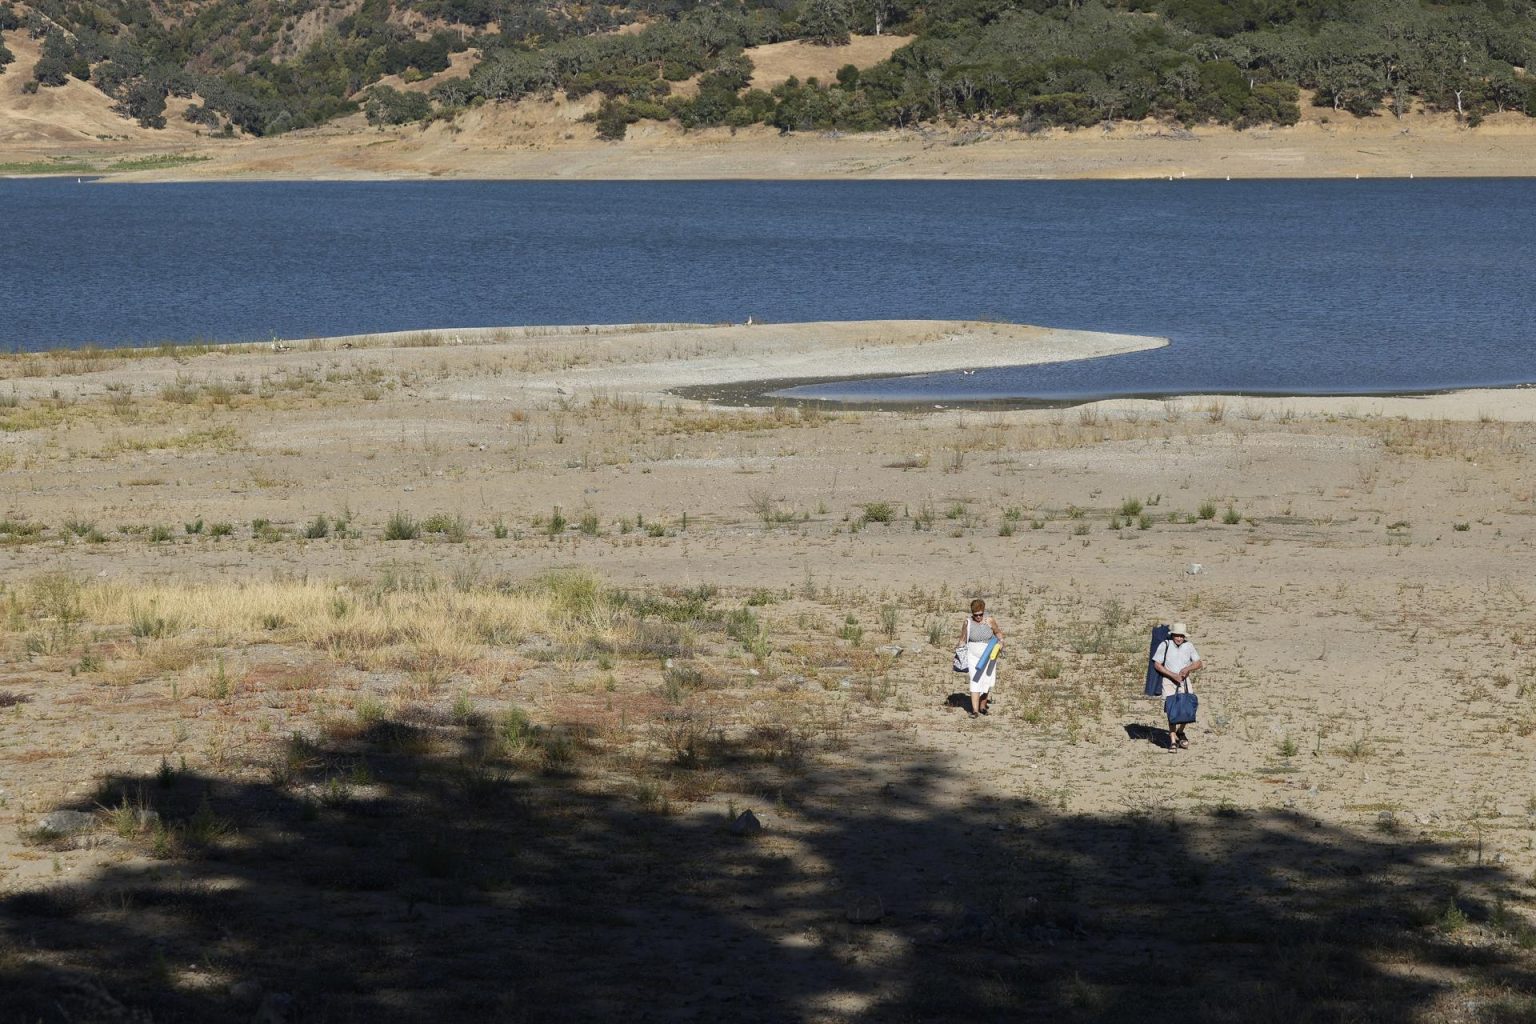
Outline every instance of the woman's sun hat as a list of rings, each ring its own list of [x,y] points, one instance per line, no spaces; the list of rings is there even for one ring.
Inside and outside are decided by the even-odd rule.
[[[1188,632],[1186,624],[1180,622],[1172,623],[1170,630],[1170,635],[1179,635],[1188,638]]]

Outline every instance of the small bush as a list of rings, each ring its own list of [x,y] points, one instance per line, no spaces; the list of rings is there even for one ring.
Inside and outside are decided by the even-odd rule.
[[[461,543],[468,538],[468,521],[460,514],[435,513],[421,523],[421,531],[439,535],[450,542]]]
[[[862,507],[862,521],[866,523],[891,523],[896,517],[896,509],[892,503],[884,501],[865,503]]]
[[[702,673],[692,665],[678,664],[663,671],[662,696],[671,703],[680,703],[686,695],[703,687],[704,681]]]
[[[165,542],[173,539],[173,530],[168,526],[156,524],[149,529],[148,536],[149,541],[153,543]]]
[[[1143,512],[1143,505],[1140,500],[1133,498],[1127,498],[1122,503],[1119,510],[1121,515],[1127,519],[1132,519],[1137,517]]]
[[[390,516],[386,524],[383,537],[387,541],[413,540],[419,539],[421,532],[421,527],[414,518],[404,511],[397,511]]]
[[[175,619],[156,614],[152,609],[134,609],[130,617],[130,632],[134,637],[144,639],[161,639],[175,634],[178,624]]]
[[[305,529],[304,537],[308,539],[319,539],[326,538],[330,532],[330,523],[325,515],[317,515]]]
[[[1212,501],[1207,500],[1201,503],[1197,511],[1197,518],[1200,520],[1211,520],[1215,517],[1217,510],[1216,504]]]
[[[220,522],[212,524],[208,529],[208,532],[211,537],[221,537],[232,536],[234,532],[234,527],[232,523],[226,522]]]
[[[1222,517],[1222,522],[1226,525],[1237,525],[1241,520],[1241,516],[1232,505],[1228,505]]]
[[[41,535],[45,528],[42,524],[21,520],[13,520],[9,518],[0,518],[0,535],[23,539],[34,539]]]

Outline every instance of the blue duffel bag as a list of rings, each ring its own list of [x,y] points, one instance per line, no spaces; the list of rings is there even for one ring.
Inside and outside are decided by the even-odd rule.
[[[1167,696],[1164,701],[1164,707],[1170,726],[1174,726],[1195,723],[1197,719],[1198,705],[1198,696],[1192,692],[1183,691]]]

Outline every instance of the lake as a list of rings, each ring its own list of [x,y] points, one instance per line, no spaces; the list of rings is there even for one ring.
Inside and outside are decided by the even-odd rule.
[[[8,286],[0,314],[0,347],[9,350],[194,341],[245,341],[448,327],[581,323],[899,318],[988,319],[1171,337],[1173,345],[1160,351],[1077,363],[818,386],[794,393],[866,400],[944,400],[1225,392],[1298,394],[1395,392],[1536,383],[1536,334],[1530,311],[1536,291],[1536,180],[1017,182],[533,182],[112,184],[55,180],[0,180],[0,251]]]

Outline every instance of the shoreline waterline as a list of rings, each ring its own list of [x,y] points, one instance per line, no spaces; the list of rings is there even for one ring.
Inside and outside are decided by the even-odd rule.
[[[1160,402],[1186,400],[1239,399],[1270,400],[1426,399],[1477,392],[1522,391],[1536,389],[1536,381],[1498,385],[1369,391],[1321,391],[1228,389],[1051,396],[1014,396],[960,399],[951,395],[881,399],[825,397],[785,393],[804,387],[864,381],[899,379],[882,375],[854,377],[807,378],[787,384],[781,380],[761,380],[718,385],[683,386],[672,390],[678,397],[728,406],[769,408],[779,405],[822,406],[846,411],[917,412],[934,410],[1011,411],[1065,409],[1108,402]]]
[[[474,388],[427,388],[434,397],[454,401],[516,401],[539,395],[556,402],[632,398],[653,402],[697,401],[725,408],[816,407],[845,412],[940,413],[1038,411],[1121,404],[1128,413],[1152,403],[1219,414],[1228,400],[1245,403],[1230,410],[1236,416],[1263,407],[1278,413],[1536,419],[1536,382],[1489,386],[1323,392],[1240,389],[958,399],[946,396],[872,400],[783,394],[812,385],[925,377],[977,366],[1001,369],[1123,357],[1170,347],[1169,339],[974,321],[910,321],[828,321],[792,324],[706,324],[690,323],[545,325],[463,328],[346,335],[254,343],[170,345],[0,355],[0,379],[19,398],[42,398],[62,391],[67,398],[91,399],[125,387],[146,392],[175,386],[178,380],[273,370],[285,372],[319,356],[342,371],[387,363],[401,368],[445,360],[456,364],[498,359],[508,371],[479,380]],[[880,366],[879,371],[833,376],[804,373],[805,367],[832,359],[843,365]]]

